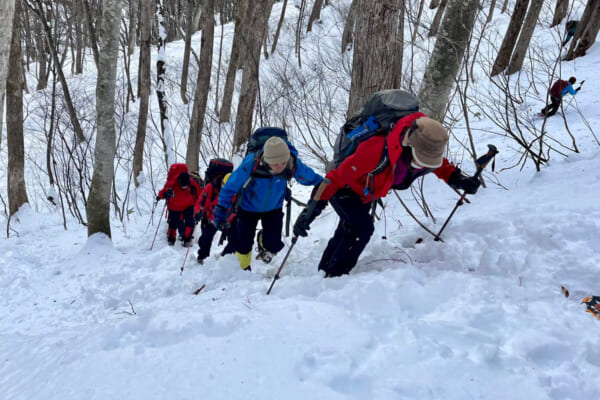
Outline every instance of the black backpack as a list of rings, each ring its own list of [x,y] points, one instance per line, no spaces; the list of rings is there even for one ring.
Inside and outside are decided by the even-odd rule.
[[[333,160],[328,166],[328,170],[336,168],[349,156],[355,152],[359,144],[375,135],[387,135],[392,129],[394,125],[398,120],[419,110],[419,100],[413,95],[400,89],[392,89],[377,92],[367,101],[360,111],[348,120],[341,128],[334,146],[334,155]],[[384,153],[381,158],[386,158],[387,154],[387,145]]]
[[[233,170],[233,163],[227,159],[219,158],[214,158],[210,160],[205,173],[205,184],[212,183],[218,178],[224,176],[228,173],[231,173]]]
[[[246,156],[251,153],[255,153],[263,149],[265,143],[269,138],[274,136],[279,137],[285,141],[289,145],[290,143],[288,139],[287,133],[284,129],[276,127],[262,127],[255,130],[248,141],[247,146],[246,152]]]

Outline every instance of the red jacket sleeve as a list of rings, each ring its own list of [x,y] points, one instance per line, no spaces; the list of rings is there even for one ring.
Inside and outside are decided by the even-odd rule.
[[[451,174],[455,171],[456,167],[449,162],[445,157],[443,161],[442,165],[433,171],[434,173],[438,178],[443,180],[447,183],[449,178]]]

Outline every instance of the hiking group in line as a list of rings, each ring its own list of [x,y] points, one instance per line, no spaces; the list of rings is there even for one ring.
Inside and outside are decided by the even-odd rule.
[[[374,212],[378,201],[392,189],[405,190],[418,178],[432,172],[450,186],[467,194],[475,194],[481,183],[478,176],[468,176],[444,157],[449,137],[445,128],[437,121],[418,111],[418,99],[402,90],[385,90],[374,94],[359,113],[346,123],[339,134],[331,170],[323,177],[303,163],[295,147],[289,142],[286,132],[282,128],[265,127],[257,129],[250,139],[246,156],[236,169],[229,160],[211,159],[203,181],[197,176],[189,173],[185,164],[175,164],[170,168],[166,184],[156,198],[167,200],[168,218],[167,242],[173,246],[178,232],[185,247],[190,247],[195,225],[200,223],[201,230],[197,260],[200,264],[209,255],[213,239],[219,230],[228,243],[221,254],[235,253],[243,270],[251,270],[252,252],[257,225],[260,220],[262,228],[256,235],[258,252],[255,258],[268,264],[284,246],[282,241],[284,200],[287,200],[287,213],[289,221],[291,193],[287,183],[294,179],[300,184],[313,187],[310,200],[293,225],[294,241],[301,236],[307,236],[310,227],[329,203],[339,217],[339,222],[321,257],[318,267],[326,277],[335,277],[350,273],[374,232]]]

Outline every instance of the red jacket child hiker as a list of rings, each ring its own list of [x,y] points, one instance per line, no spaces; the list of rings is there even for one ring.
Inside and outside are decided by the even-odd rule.
[[[194,225],[194,206],[201,190],[199,185],[194,179],[190,179],[190,175],[186,164],[173,164],[169,171],[167,181],[164,187],[158,192],[157,200],[166,199],[168,212],[168,223],[167,238],[169,245],[174,245],[178,230],[181,234],[184,247],[190,247]]]
[[[417,111],[399,120],[387,136],[374,136],[359,144],[355,153],[347,157],[338,167],[327,174],[324,181],[325,187],[319,199],[316,206],[312,214],[308,214],[308,206],[299,216],[294,226],[294,236],[306,236],[311,223],[320,213],[328,200],[339,216],[340,221],[322,256],[318,269],[325,271],[326,278],[347,274],[352,270],[374,231],[374,223],[370,211],[372,202],[386,196],[390,189],[407,189],[416,178],[432,172],[451,186],[471,194],[476,192],[480,184],[479,179],[464,175],[443,156],[448,139],[448,134],[442,124]],[[383,172],[372,174],[379,163],[387,141],[389,161]]]

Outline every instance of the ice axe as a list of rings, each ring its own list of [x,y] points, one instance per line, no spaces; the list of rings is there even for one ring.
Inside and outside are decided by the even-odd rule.
[[[478,178],[482,172],[488,164],[495,156],[498,152],[497,148],[494,145],[488,144],[488,152],[476,160],[476,164],[477,168],[476,172],[472,177]],[[467,194],[464,190],[463,193],[452,210],[450,214],[440,230],[437,234],[434,239],[436,241],[441,241],[440,237],[447,225],[459,206],[462,205]]]

